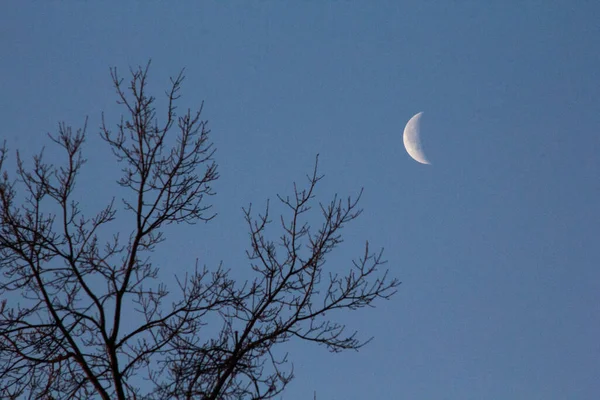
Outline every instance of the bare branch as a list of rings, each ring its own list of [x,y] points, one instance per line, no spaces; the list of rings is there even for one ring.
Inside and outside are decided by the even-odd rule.
[[[202,108],[177,115],[183,71],[173,78],[166,94],[166,113],[160,122],[148,86],[149,65],[132,70],[129,82],[122,79],[114,67],[110,72],[118,101],[125,114],[112,132],[103,115],[100,135],[121,167],[122,174],[115,184],[125,189],[120,203],[113,200],[92,214],[78,202],[77,185],[87,163],[83,155],[87,124],[75,131],[63,122],[49,139],[65,156],[60,166],[46,162],[43,149],[28,167],[17,151],[15,178],[9,177],[6,144],[0,147],[0,390],[0,398],[59,399],[269,399],[277,397],[294,377],[293,366],[279,345],[295,340],[317,343],[334,352],[359,349],[372,339],[363,339],[332,318],[344,312],[373,306],[377,300],[391,298],[400,283],[383,269],[382,251],[372,252],[367,242],[359,259],[331,267],[330,255],[343,241],[342,230],[362,213],[358,205],[362,190],[355,198],[335,196],[325,204],[316,201],[316,187],[323,178],[318,172],[318,157],[305,185],[294,185],[291,196],[277,196],[285,214],[272,219],[269,201],[262,215],[254,213],[251,206],[243,210],[249,231],[249,246],[246,253],[255,278],[246,282],[236,282],[222,265],[213,269],[197,264],[184,276],[179,277],[172,293],[164,282],[151,257],[165,239],[163,228],[168,224],[211,221],[215,216],[208,201],[214,194],[212,183],[219,178],[206,121],[201,119]],[[121,212],[134,217],[128,232],[114,225]],[[141,377],[148,384],[139,386]]]

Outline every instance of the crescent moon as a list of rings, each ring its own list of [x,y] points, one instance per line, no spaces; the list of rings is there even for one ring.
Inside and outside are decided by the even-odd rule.
[[[419,112],[410,119],[406,125],[404,130],[403,137],[403,142],[406,150],[411,157],[418,162],[424,164],[430,164],[430,163],[424,153],[421,142],[420,137],[420,120],[423,112]]]

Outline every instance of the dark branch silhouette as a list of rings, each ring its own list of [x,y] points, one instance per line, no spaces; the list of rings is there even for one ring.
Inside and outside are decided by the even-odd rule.
[[[177,280],[178,286],[173,294],[158,279],[158,269],[151,263],[151,253],[160,249],[166,224],[208,221],[215,217],[208,202],[218,175],[206,122],[201,119],[202,106],[197,112],[176,113],[183,73],[171,80],[164,122],[158,123],[153,97],[147,93],[148,66],[131,71],[127,87],[114,68],[110,71],[118,99],[125,112],[113,133],[103,121],[100,134],[123,169],[117,183],[129,194],[87,217],[73,194],[85,161],[82,152],[87,126],[75,132],[64,123],[50,140],[64,151],[65,162],[58,166],[46,162],[42,151],[33,158],[33,166],[28,169],[17,151],[16,178],[8,176],[6,144],[0,150],[0,334],[0,399],[270,399],[281,393],[293,377],[293,369],[278,345],[296,339],[324,345],[331,351],[356,350],[368,343],[331,318],[339,311],[360,309],[393,295],[399,283],[380,268],[384,262],[381,252],[372,252],[367,242],[361,256],[350,264],[343,275],[326,268],[327,255],[342,242],[341,228],[359,216],[358,199],[334,197],[329,203],[316,203],[314,193],[321,179],[317,162],[304,187],[295,186],[291,197],[277,197],[287,211],[272,224],[268,205],[261,215],[244,208],[251,240],[246,255],[256,278],[248,282],[236,282],[222,266],[211,269],[197,265]],[[131,222],[129,232],[113,232],[116,218]],[[306,218],[311,211],[320,215],[320,225],[311,227]],[[270,228],[279,225],[279,235],[271,239]],[[209,324],[213,337],[205,333]],[[104,236],[113,229],[109,241]]]

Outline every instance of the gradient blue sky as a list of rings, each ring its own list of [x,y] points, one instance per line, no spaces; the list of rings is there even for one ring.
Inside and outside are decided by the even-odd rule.
[[[91,212],[109,198],[115,168],[107,148],[97,139],[101,110],[113,124],[119,117],[108,69],[114,65],[123,72],[152,58],[151,84],[160,97],[171,75],[187,68],[181,107],[197,107],[204,99],[222,177],[215,186],[217,219],[211,224],[174,230],[157,259],[168,271],[184,271],[196,256],[211,267],[220,261],[244,277],[248,268],[244,255],[248,237],[240,207],[291,191],[291,183],[310,171],[316,152],[321,154],[321,171],[327,175],[318,193],[324,201],[331,193],[354,194],[364,185],[363,216],[346,230],[346,241],[327,267],[340,272],[359,254],[363,240],[385,248],[390,270],[404,282],[397,296],[373,310],[345,315],[342,320],[375,340],[360,352],[331,355],[325,349],[295,343],[288,346],[297,377],[282,398],[298,400],[311,399],[316,389],[319,399],[436,399],[591,400],[600,398],[600,2],[583,0],[493,1],[416,1],[368,1],[93,2],[2,2],[0,9],[0,138],[29,155],[47,143],[45,132],[55,132],[59,120],[79,127],[89,115],[88,163],[81,188]],[[401,132],[409,117],[423,110],[422,137],[431,166],[418,165],[403,149]],[[58,155],[49,147],[50,159]]]

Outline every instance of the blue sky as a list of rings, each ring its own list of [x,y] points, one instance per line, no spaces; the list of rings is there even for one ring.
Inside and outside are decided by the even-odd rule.
[[[187,68],[181,107],[198,107],[205,100],[204,117],[209,120],[221,174],[214,198],[218,219],[207,225],[174,229],[157,259],[169,271],[184,271],[197,256],[210,267],[221,261],[241,276],[249,276],[244,254],[247,238],[241,207],[286,193],[311,170],[317,152],[325,179],[318,193],[324,201],[333,193],[355,194],[364,186],[363,216],[346,230],[346,240],[327,267],[340,272],[359,254],[364,240],[384,249],[390,271],[403,282],[398,295],[374,309],[341,316],[343,321],[375,340],[360,352],[332,355],[322,348],[293,343],[288,346],[297,377],[284,395],[285,399],[335,399],[600,399],[600,156],[600,3],[593,1],[439,1],[165,2],[3,2],[0,14],[0,137],[26,154],[35,153],[62,120],[78,128],[89,115],[88,162],[80,192],[91,212],[109,198],[116,171],[108,149],[96,138],[102,110],[113,124],[119,117],[108,69],[115,65],[122,73],[152,58],[151,85],[159,96],[168,85],[168,78]],[[402,129],[410,117],[423,110],[421,136],[431,167],[414,162],[402,148]],[[48,147],[48,157],[59,157]]]

